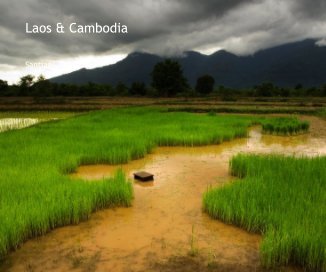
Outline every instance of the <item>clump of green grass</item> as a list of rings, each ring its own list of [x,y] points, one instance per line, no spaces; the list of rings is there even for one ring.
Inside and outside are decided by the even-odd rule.
[[[243,179],[226,185],[221,188],[209,190],[203,197],[203,208],[211,216],[236,225],[253,232],[261,233],[263,237],[260,250],[263,264],[270,268],[278,265],[297,264],[311,271],[326,271],[326,253],[325,249],[326,243],[326,170],[326,157],[310,158],[297,158],[271,155],[267,156],[249,155],[237,155],[230,161],[231,173]]]
[[[26,179],[18,181],[10,189],[10,184],[1,184],[2,189],[6,187],[7,191],[1,193],[1,206],[0,215],[1,219],[0,232],[0,253],[2,256],[10,250],[18,247],[21,242],[31,237],[42,235],[49,231],[49,229],[70,224],[76,224],[83,220],[88,219],[90,213],[103,208],[119,206],[130,206],[133,194],[132,184],[126,178],[122,171],[118,171],[114,177],[92,182],[80,180],[72,181],[67,177],[60,177],[56,175],[49,180],[44,180],[45,175],[39,174],[40,179],[34,174],[32,183]],[[41,170],[46,171],[46,167]],[[27,174],[32,174],[29,170]],[[7,197],[2,196],[7,193]]]
[[[28,238],[43,234],[53,228],[78,222],[88,218],[91,212],[97,209],[118,205],[128,206],[131,204],[132,192],[130,186],[120,174],[111,180],[91,183],[73,181],[66,175],[76,170],[80,164],[96,164],[100,163],[115,164],[122,164],[134,159],[142,158],[157,146],[187,146],[216,144],[236,138],[247,136],[247,127],[263,119],[257,117],[243,116],[211,116],[177,112],[169,113],[160,109],[131,107],[127,108],[93,112],[58,121],[42,123],[19,131],[7,131],[0,134],[0,249],[0,256],[2,256]]]
[[[309,129],[309,122],[305,121],[301,121],[297,118],[296,117],[288,118],[290,117],[283,118],[285,117],[282,117],[278,118],[270,118],[262,121],[262,125],[263,133],[269,134],[284,135],[295,135],[301,133],[307,132]]]

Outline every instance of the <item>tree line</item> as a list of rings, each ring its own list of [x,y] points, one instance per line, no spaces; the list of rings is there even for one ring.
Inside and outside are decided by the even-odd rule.
[[[266,97],[315,96],[326,96],[326,84],[318,87],[305,87],[299,84],[291,88],[287,87],[279,87],[270,82],[264,82],[251,88],[241,89],[230,88],[223,86],[216,87],[215,79],[210,75],[203,75],[198,77],[195,88],[191,88],[186,79],[183,73],[181,65],[176,61],[168,59],[155,65],[151,74],[151,84],[147,85],[143,82],[133,82],[129,87],[121,82],[114,86],[107,84],[99,84],[91,82],[83,85],[62,83],[54,83],[41,76],[37,78],[31,75],[22,76],[18,84],[9,85],[8,82],[0,79],[0,96],[32,96],[36,97],[59,96],[142,96],[165,97],[186,96],[184,97],[199,96],[219,96],[227,100],[231,100],[235,97],[241,96],[248,97]]]

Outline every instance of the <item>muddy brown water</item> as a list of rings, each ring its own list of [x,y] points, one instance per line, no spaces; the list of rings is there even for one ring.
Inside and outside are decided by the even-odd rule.
[[[266,271],[260,265],[259,253],[260,235],[249,233],[241,229],[210,218],[202,211],[202,195],[209,186],[218,186],[231,180],[228,171],[229,158],[240,152],[251,153],[276,153],[313,156],[326,154],[326,121],[313,117],[302,117],[311,122],[311,133],[305,135],[286,137],[262,135],[258,126],[251,129],[249,138],[239,139],[214,146],[196,147],[160,147],[144,158],[121,166],[130,178],[135,171],[144,170],[154,174],[154,182],[146,183],[134,182],[134,190],[135,196],[132,207],[102,210],[93,214],[89,220],[78,225],[55,229],[45,236],[30,240],[8,256],[0,266],[0,271]],[[118,167],[107,165],[94,165],[92,166],[81,166],[73,176],[93,180],[112,175]],[[288,267],[281,271],[300,271],[300,268]]]

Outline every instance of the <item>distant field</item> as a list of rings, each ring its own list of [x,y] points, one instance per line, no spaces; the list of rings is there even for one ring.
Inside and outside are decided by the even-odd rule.
[[[0,119],[5,118],[35,118],[44,120],[57,119],[64,119],[78,114],[73,112],[52,111],[0,111]]]
[[[247,98],[239,98],[234,101],[222,101],[221,98],[212,97],[196,98],[158,98],[136,97],[50,97],[44,98],[22,97],[0,97],[0,111],[19,111],[34,110],[38,111],[42,110],[61,111],[87,111],[99,109],[106,109],[127,106],[131,106],[154,105],[169,108],[170,110],[185,111],[192,111],[203,112],[211,110],[218,112],[249,113],[296,113],[313,114],[319,111],[326,106],[326,97],[274,98],[257,98],[253,97]]]

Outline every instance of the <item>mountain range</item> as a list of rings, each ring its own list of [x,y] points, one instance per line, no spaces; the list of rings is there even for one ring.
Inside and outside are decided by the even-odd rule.
[[[179,62],[190,85],[194,86],[198,77],[205,74],[213,75],[216,84],[234,88],[241,88],[250,87],[260,83],[268,81],[280,86],[288,87],[301,83],[304,87],[317,86],[326,83],[326,46],[320,46],[316,45],[316,40],[308,39],[303,41],[286,44],[262,50],[248,56],[238,56],[224,50],[218,51],[210,55],[206,55],[193,51],[186,52],[181,56],[172,57]],[[162,61],[164,57],[147,53],[139,52],[135,52],[130,54],[122,60],[114,64],[93,69],[82,69],[50,79],[52,82],[82,84],[90,82],[115,85],[120,82],[129,85],[133,82],[143,82],[147,84],[151,82],[150,74],[154,66],[157,62]]]

